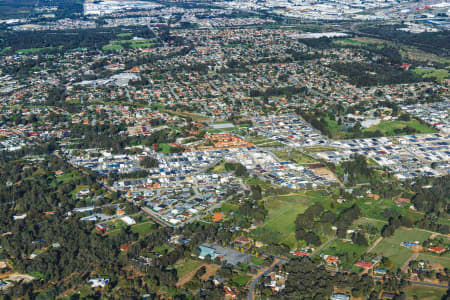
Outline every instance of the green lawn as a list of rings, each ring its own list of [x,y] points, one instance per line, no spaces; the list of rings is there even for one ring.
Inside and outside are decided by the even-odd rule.
[[[193,271],[197,268],[205,262],[203,262],[198,260],[188,259],[184,261],[182,261],[180,262],[175,265],[176,271],[177,269],[178,278],[181,278]]]
[[[283,144],[275,140],[262,136],[258,135],[260,136],[249,137],[251,138],[247,139],[249,142],[257,146],[262,147],[275,147],[283,145]]]
[[[132,232],[137,233],[138,233],[140,237],[142,237],[148,234],[154,230],[155,230],[156,226],[154,222],[150,221],[146,221],[146,222],[134,225],[131,228]]]
[[[251,278],[251,276],[241,273],[233,275],[232,280],[233,283],[238,286],[241,287],[245,286],[247,283]]]
[[[53,47],[45,47],[41,48],[37,48],[21,49],[17,50],[17,53],[22,54],[28,54],[37,53],[43,51],[51,50],[55,48]]]
[[[222,173],[226,171],[225,168],[225,163],[219,163],[209,170],[207,171],[210,173]]]
[[[0,55],[2,55],[9,51],[10,49],[11,51],[11,47],[6,47],[1,50],[0,51]]]
[[[407,127],[414,128],[417,132],[415,133],[432,133],[436,131],[427,125],[420,123],[417,119],[412,119],[409,121],[399,121],[401,120],[393,121],[381,121],[378,125],[362,130],[362,132],[373,132],[377,130],[381,131],[384,136],[392,136],[405,134],[407,133],[401,133],[399,134],[394,131],[396,129],[403,129]]]
[[[408,297],[408,300],[413,300],[415,295],[417,298],[415,299],[426,300],[440,300],[446,293],[446,289],[444,288],[433,287],[416,285],[409,285],[405,290],[406,293]]]
[[[149,48],[156,44],[154,43],[148,42],[146,43],[134,43],[130,44],[130,48],[136,49],[145,48]]]
[[[169,153],[170,153],[170,149],[173,147],[166,143],[162,143],[157,145],[161,148],[161,152],[166,154]]]
[[[371,252],[383,255],[390,258],[396,267],[401,267],[406,260],[413,254],[412,250],[407,248],[400,245],[401,242],[415,241],[419,241],[420,243],[429,238],[431,234],[427,232],[415,229],[409,230],[400,228],[395,231],[394,235],[388,238],[384,238]]]
[[[419,256],[417,260],[422,260],[434,264],[432,263],[437,263],[442,265],[445,268],[449,268],[450,270],[450,258],[445,256],[441,257],[434,255],[433,255],[429,252],[425,253],[421,253]]]
[[[251,262],[255,265],[259,266],[259,265],[263,264],[264,260],[265,259],[261,257],[251,256]]]
[[[343,46],[365,46],[369,44],[367,43],[363,43],[363,42],[352,39],[341,39],[339,40],[334,40],[332,43],[336,45]]]
[[[441,81],[445,79],[450,78],[450,73],[448,70],[442,69],[429,69],[417,68],[412,71],[420,75],[424,78],[434,78],[438,81]]]
[[[413,211],[405,207],[398,207],[392,199],[388,199],[382,198],[377,201],[373,199],[366,198],[356,199],[356,204],[361,208],[363,216],[371,218],[378,219],[383,221],[387,221],[386,217],[382,214],[385,209],[391,210],[393,211],[397,211],[400,215],[410,217],[414,222],[424,217],[422,212],[417,211]]]
[[[138,48],[147,48],[153,46],[155,43],[155,39],[132,40],[123,39],[119,40],[112,40],[110,41],[108,46],[118,46],[121,48],[125,45],[135,49]],[[103,49],[106,50],[118,50],[116,49]],[[123,35],[118,37],[126,37],[126,36],[122,34]]]
[[[117,34],[117,37],[123,38],[130,37],[133,35],[130,33],[119,33],[121,34]]]
[[[310,156],[301,152],[294,150],[290,152],[290,153],[286,151],[273,151],[274,154],[281,160],[287,161],[288,160],[293,161],[299,164],[305,164],[315,162],[316,160]]]
[[[300,192],[283,195],[273,195],[264,197],[265,206],[268,210],[268,214],[263,225],[254,232],[258,238],[264,242],[285,243],[293,249],[297,244],[295,236],[295,220],[298,214],[303,213],[306,209],[308,207],[315,202],[319,202],[325,200],[320,191],[312,191],[310,192]]]
[[[351,227],[353,229],[357,227],[358,225],[367,226],[372,226],[376,228],[380,231],[387,222],[386,221],[371,219],[359,218],[361,219],[356,220]]]
[[[227,202],[225,202],[221,207],[220,209],[217,209],[217,212],[222,212],[226,214],[228,214],[230,212],[235,212],[235,213],[239,212],[239,207],[238,205]]]
[[[103,45],[102,50],[107,51],[118,51],[123,49],[123,47],[119,44],[109,44],[104,46]]]
[[[337,256],[341,259],[341,266],[346,269],[352,267],[354,263],[360,260],[360,256],[366,251],[367,247],[365,246],[361,246],[347,242],[341,241],[343,240],[336,239],[326,248],[320,253]]]

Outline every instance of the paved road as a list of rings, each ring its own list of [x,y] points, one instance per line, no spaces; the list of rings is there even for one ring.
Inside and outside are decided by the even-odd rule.
[[[420,285],[434,287],[446,288],[450,288],[450,286],[448,285],[437,284],[424,282],[411,281],[407,281],[410,283],[408,284],[416,285]]]
[[[404,272],[406,271],[408,266],[411,261],[416,260],[419,255],[420,254],[416,252],[412,254],[405,262],[401,268],[401,271]]]
[[[145,207],[142,206],[138,208],[146,214],[154,221],[160,225],[166,227],[173,227],[171,224],[163,220],[157,215],[152,211],[149,209]]]
[[[272,265],[267,268],[262,272],[258,274],[256,278],[254,279],[250,285],[248,295],[248,300],[253,300],[254,298],[254,291],[255,287],[258,282],[262,277],[263,276],[269,273],[277,266],[285,262],[287,260],[281,260],[277,258],[275,258],[275,260],[272,264]]]
[[[318,249],[310,256],[311,258],[315,256],[328,246],[328,245],[336,239],[336,237],[334,237],[334,238],[330,240],[326,243],[323,245]]]

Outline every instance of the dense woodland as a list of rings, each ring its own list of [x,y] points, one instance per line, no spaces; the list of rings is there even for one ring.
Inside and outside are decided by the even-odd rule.
[[[387,40],[400,43],[406,45],[414,46],[424,51],[446,56],[450,55],[450,31],[432,32],[427,32],[419,34],[414,34],[398,30],[397,29],[403,27],[403,25],[378,25],[374,26],[363,26],[357,30],[372,36],[376,36]]]
[[[422,77],[410,71],[406,71],[398,66],[381,63],[363,63],[353,62],[351,63],[335,63],[331,65],[331,68],[340,74],[347,76],[350,82],[359,87],[362,86],[369,86],[391,84],[410,83],[423,81]]]
[[[210,239],[227,242],[232,238],[231,234],[223,231],[219,234],[217,226],[205,224],[191,224],[183,229],[183,233],[190,239],[191,244],[175,248],[172,252],[164,253],[153,260],[151,266],[144,266],[136,262],[142,252],[148,252],[165,243],[173,232],[168,228],[156,228],[151,234],[141,237],[131,231],[129,227],[121,228],[117,234],[109,236],[103,236],[95,233],[94,225],[89,222],[80,222],[78,217],[66,215],[72,208],[84,204],[72,196],[72,192],[78,184],[91,186],[95,194],[102,195],[106,193],[91,176],[79,174],[59,158],[49,156],[41,160],[27,159],[16,154],[17,160],[0,160],[0,178],[2,183],[0,187],[1,223],[2,233],[10,232],[1,239],[0,257],[11,258],[17,272],[32,274],[40,278],[31,283],[16,286],[8,290],[8,294],[14,298],[26,296],[26,299],[49,299],[55,297],[65,290],[82,285],[90,278],[97,276],[106,276],[112,280],[103,294],[113,299],[124,299],[123,297],[134,297],[157,290],[162,286],[173,286],[178,279],[176,270],[169,267],[196,247],[200,243]],[[118,283],[133,275],[126,270],[130,265],[144,273],[138,281],[131,279],[128,288],[112,291]],[[201,283],[204,290],[200,295],[200,299],[208,299],[206,295],[216,295],[219,299],[223,293],[223,288],[217,288],[209,281]],[[60,184],[54,174],[56,170],[72,172],[73,176],[66,182]],[[132,242],[126,255],[120,255],[120,246]],[[127,213],[136,213],[135,208],[123,203]],[[22,220],[14,220],[12,216],[24,213],[28,215]],[[111,195],[109,201],[119,201],[117,196]],[[34,259],[29,259],[32,253],[38,253]],[[45,290],[44,294],[36,294],[41,289]],[[93,292],[93,299],[100,295]],[[48,282],[58,283],[53,285]]]
[[[155,34],[146,27],[126,27],[122,28],[110,28],[88,29],[57,31],[23,31],[19,32],[13,31],[0,31],[0,45],[1,49],[9,47],[11,52],[14,52],[21,49],[40,48],[50,48],[44,50],[47,52],[63,52],[71,49],[82,48],[95,48],[100,49],[111,41],[121,39],[117,35],[121,33],[132,31],[134,35],[147,39],[155,38]]]

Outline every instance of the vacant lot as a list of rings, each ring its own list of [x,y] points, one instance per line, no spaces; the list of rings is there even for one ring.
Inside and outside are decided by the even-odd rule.
[[[177,263],[174,267],[177,269],[178,275],[179,280],[176,285],[178,287],[182,286],[191,280],[199,269],[204,265],[206,269],[205,275],[204,273],[200,278],[202,280],[207,280],[210,276],[214,276],[217,271],[220,267],[220,266],[213,264],[207,264],[201,261],[191,259],[187,259]]]
[[[315,159],[308,155],[301,152],[295,150],[291,151],[283,151],[279,150],[281,151],[273,151],[273,152],[279,159],[284,160],[288,160],[293,161],[299,164],[305,164],[315,162]]]
[[[377,125],[363,130],[363,132],[373,132],[379,130],[385,136],[393,136],[407,134],[405,133],[398,133],[394,130],[401,130],[407,127],[415,128],[416,133],[432,133],[436,131],[427,125],[423,124],[413,118],[412,120],[408,121],[402,121],[396,120],[398,121],[381,122]]]
[[[156,228],[156,224],[152,221],[146,221],[146,222],[138,224],[135,225],[131,227],[132,232],[137,233],[138,233],[140,237],[142,237],[152,232]]]
[[[184,277],[188,274],[200,267],[200,266],[204,264],[204,262],[198,260],[188,259],[187,260],[183,260],[176,263],[175,267],[177,271],[178,277],[180,279]]]

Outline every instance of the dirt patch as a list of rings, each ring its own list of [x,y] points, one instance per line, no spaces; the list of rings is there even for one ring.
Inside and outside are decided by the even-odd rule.
[[[203,264],[199,266],[194,270],[187,274],[176,283],[176,287],[181,287],[192,279],[198,270],[204,266],[206,269],[206,273],[201,276],[199,280],[205,281],[211,276],[215,275],[215,274],[220,267],[220,266],[213,264]]]
[[[176,287],[180,287],[182,286],[191,280],[196,273],[200,268],[204,266],[205,266],[206,268],[207,264],[202,264],[192,271],[184,276],[185,277],[180,278],[178,282],[176,283]]]
[[[418,253],[423,251],[423,250],[422,246],[418,245],[416,246],[412,246],[411,248],[413,251]]]
[[[338,180],[334,174],[333,172],[332,172],[328,169],[324,167],[320,167],[322,168],[315,168],[310,170],[315,174],[315,175],[323,177],[331,181],[338,181]]]
[[[210,276],[214,276],[216,273],[220,268],[220,266],[212,264],[210,265],[206,265],[206,273],[199,278],[203,281],[204,281],[208,280]]]
[[[29,282],[35,279],[34,278],[34,277],[24,274],[13,273],[11,274],[1,274],[6,276],[2,277],[0,275],[0,279],[1,278],[5,280],[18,282],[23,280],[23,282]]]

